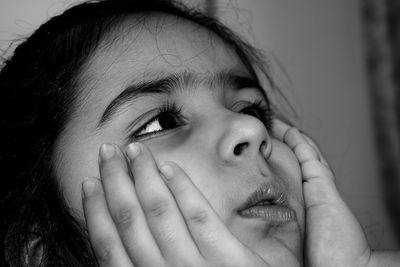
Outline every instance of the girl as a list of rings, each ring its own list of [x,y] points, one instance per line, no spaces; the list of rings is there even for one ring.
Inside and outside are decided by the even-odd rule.
[[[273,117],[280,112],[268,99],[275,86],[257,51],[215,20],[176,4],[164,1],[137,1],[106,0],[83,3],[46,22],[16,49],[14,55],[5,62],[0,74],[2,137],[5,141],[1,151],[2,187],[2,265],[19,266],[303,266],[303,242],[306,259],[310,265],[322,266],[329,262],[337,266],[373,264],[377,257],[369,250],[360,227],[338,195],[333,183],[333,175],[313,142],[295,129]],[[263,74],[268,82],[262,85]],[[343,244],[350,247],[343,252]]]

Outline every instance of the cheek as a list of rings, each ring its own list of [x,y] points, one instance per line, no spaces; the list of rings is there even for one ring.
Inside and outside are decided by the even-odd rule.
[[[62,189],[63,195],[69,206],[81,216],[83,217],[82,206],[81,185],[85,177],[100,177],[98,162],[98,153],[100,142],[79,141],[77,140],[76,141],[67,143],[67,145],[56,147],[55,154],[55,174]]]
[[[158,164],[164,161],[170,161],[174,162],[180,166],[185,172],[189,178],[193,183],[201,192],[207,199],[213,199],[217,190],[218,186],[218,180],[215,179],[215,173],[211,169],[211,164],[208,163],[207,160],[198,153],[186,153],[178,149],[176,150],[171,150],[166,153],[161,151],[159,152],[152,150]]]
[[[289,201],[295,210],[299,221],[300,226],[304,231],[304,203],[302,185],[302,176],[300,166],[296,156],[288,146],[281,142],[275,139],[272,139],[272,144],[273,148],[269,163],[275,174],[282,179],[285,183],[288,190],[288,195]]]
[[[298,161],[295,155],[289,147],[283,143],[275,139],[272,139],[272,151],[269,163],[271,167],[278,176],[282,178],[283,181],[285,181],[292,194],[294,193],[300,200],[302,197],[302,179],[300,166]]]
[[[157,163],[160,163],[164,161],[173,161],[181,167],[195,186],[201,193],[223,220],[226,221],[230,216],[230,204],[227,203],[233,193],[237,191],[240,184],[238,184],[237,179],[233,179],[232,176],[228,175],[222,170],[223,168],[216,169],[210,156],[207,156],[198,151],[197,153],[193,153],[191,148],[187,149],[184,148],[168,150],[167,154],[164,149],[158,150],[153,146],[151,148],[152,152],[156,159]]]

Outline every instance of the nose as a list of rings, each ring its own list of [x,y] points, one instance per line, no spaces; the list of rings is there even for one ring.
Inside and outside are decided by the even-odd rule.
[[[230,164],[234,164],[249,158],[253,158],[260,154],[265,158],[268,159],[272,149],[270,138],[265,125],[258,119],[249,115],[237,113],[232,113],[224,118],[224,121],[220,123],[225,126],[223,129],[217,144],[217,151],[218,155],[223,162]]]

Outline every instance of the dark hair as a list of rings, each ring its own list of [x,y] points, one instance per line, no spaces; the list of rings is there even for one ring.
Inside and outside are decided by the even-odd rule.
[[[78,77],[85,63],[95,51],[102,38],[129,15],[138,13],[159,12],[170,14],[186,19],[206,28],[220,37],[228,46],[232,47],[249,70],[254,73],[254,64],[266,74],[260,54],[227,28],[213,18],[170,1],[152,0],[105,0],[86,2],[73,7],[45,23],[15,49],[14,54],[4,62],[0,75],[0,132],[3,142],[0,154],[0,169],[2,173],[0,183],[1,249],[0,266],[24,266],[28,265],[55,266],[93,266],[97,264],[88,240],[85,226],[75,218],[68,208],[55,178],[51,158],[55,142],[73,113],[79,95],[80,81]],[[39,252],[40,256],[34,255]]]

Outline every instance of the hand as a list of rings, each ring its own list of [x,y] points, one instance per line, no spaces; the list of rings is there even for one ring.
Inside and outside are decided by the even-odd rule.
[[[303,180],[303,192],[306,210],[305,257],[308,263],[307,266],[315,267],[326,266],[366,266],[370,263],[371,251],[361,226],[351,211],[341,197],[335,185],[335,176],[314,142],[311,139],[299,132],[299,130],[286,124],[279,120],[274,121],[273,135],[290,147],[298,158],[301,168]]]
[[[117,146],[108,144],[101,147],[99,160],[101,179],[87,178],[83,183],[83,207],[91,243],[100,266],[111,266],[115,267],[140,266],[270,266],[257,255],[251,251],[235,238],[226,227],[204,197],[181,168],[172,162],[157,165],[149,149],[144,144],[131,144],[126,151],[129,162]],[[130,177],[130,172],[134,178]]]

